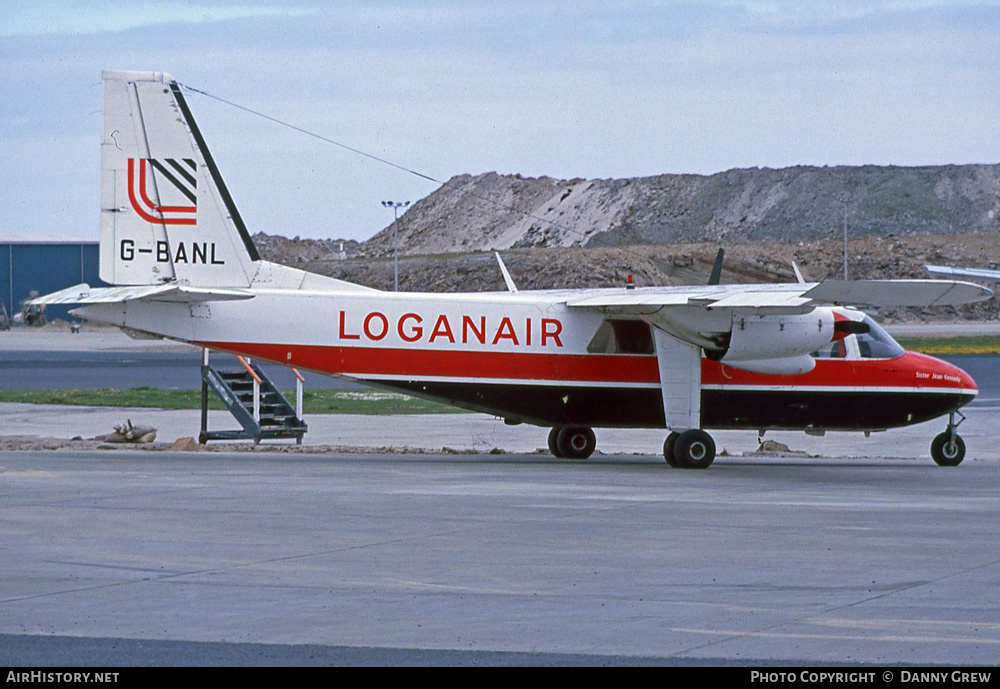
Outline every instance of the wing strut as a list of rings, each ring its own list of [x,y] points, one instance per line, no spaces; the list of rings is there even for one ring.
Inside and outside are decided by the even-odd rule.
[[[677,339],[658,328],[653,327],[654,333],[666,427],[673,431],[679,432],[700,427],[701,369],[701,357],[700,348]]]

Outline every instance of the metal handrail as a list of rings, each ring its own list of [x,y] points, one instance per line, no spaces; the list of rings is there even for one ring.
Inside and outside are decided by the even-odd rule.
[[[245,359],[242,355],[237,355],[237,358],[243,366],[258,384],[262,382],[260,378],[252,368],[249,363],[249,359]]]
[[[303,387],[305,379],[295,368],[289,367],[296,379],[296,417],[301,420],[303,417]]]

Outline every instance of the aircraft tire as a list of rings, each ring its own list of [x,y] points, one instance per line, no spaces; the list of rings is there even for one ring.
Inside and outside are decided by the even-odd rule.
[[[557,439],[561,427],[557,426],[551,428],[549,433],[547,442],[549,451],[554,457],[562,459],[563,456],[558,448]]]
[[[668,435],[664,442],[663,449],[663,453],[666,463],[672,468],[678,468],[681,466],[678,463],[674,454],[674,448],[676,441],[680,434],[672,430]]]
[[[711,436],[701,429],[689,429],[678,436],[674,444],[674,458],[680,467],[692,469],[704,469],[710,466],[714,460],[716,451],[715,443]]]
[[[596,447],[596,438],[594,432],[590,427],[576,426],[565,426],[559,428],[556,438],[556,447],[561,457],[569,459],[584,460],[590,457]]]
[[[965,444],[960,436],[954,434],[954,442],[951,441],[952,434],[946,431],[936,436],[931,443],[931,455],[936,464],[940,466],[957,466],[963,461],[966,451]]]

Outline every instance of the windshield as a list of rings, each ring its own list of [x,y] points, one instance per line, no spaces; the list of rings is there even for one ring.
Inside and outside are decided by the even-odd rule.
[[[889,359],[901,356],[906,352],[884,329],[882,329],[874,320],[866,316],[862,322],[854,321],[850,330],[844,328],[841,332],[854,332],[852,334],[836,339],[813,353],[812,356],[817,358],[880,359]],[[857,332],[864,329],[867,332]]]
[[[899,357],[905,353],[902,347],[870,317],[866,316],[864,322],[869,328],[869,332],[856,335],[859,351],[861,358],[886,359]]]

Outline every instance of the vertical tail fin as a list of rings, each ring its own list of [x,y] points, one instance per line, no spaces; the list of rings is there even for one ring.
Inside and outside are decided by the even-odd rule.
[[[100,279],[115,285],[158,284],[172,280],[193,286],[244,287],[251,283],[260,257],[219,173],[177,83],[168,74],[156,72],[104,71],[102,75],[104,88],[102,147]]]

